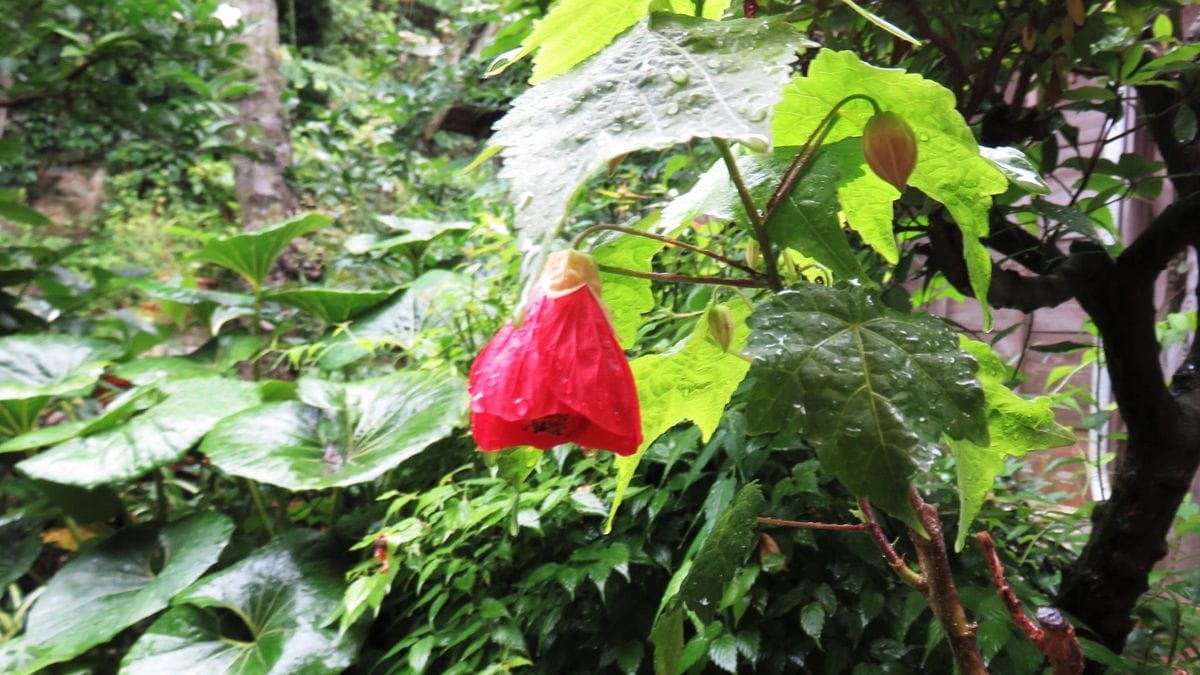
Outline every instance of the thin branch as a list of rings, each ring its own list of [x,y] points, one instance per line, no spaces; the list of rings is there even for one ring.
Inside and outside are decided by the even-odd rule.
[[[763,215],[758,209],[741,174],[729,144],[723,139],[713,138],[714,143],[720,152],[730,178],[734,184],[748,219],[752,226],[754,236],[761,250],[771,288],[776,291],[783,289],[778,269],[778,264]]]
[[[1058,611],[1048,607],[1039,610],[1037,624],[1028,617],[1006,577],[994,543],[987,532],[981,532],[976,535],[998,593],[1014,622],[1048,658],[1054,675],[1079,675],[1084,672],[1085,659],[1073,627]]]
[[[903,557],[896,552],[890,540],[885,536],[869,501],[865,498],[858,498],[859,507],[868,528],[868,532],[880,550],[887,563],[904,583],[915,589],[928,599],[929,590],[928,583],[924,573],[918,573],[908,566]]]
[[[599,224],[587,228],[578,234],[571,242],[571,248],[578,249],[583,240],[595,233],[603,231],[614,231],[660,241],[672,246],[704,255],[756,277],[762,276],[760,272],[742,263],[710,250],[671,237],[629,227],[612,224]]]
[[[834,531],[861,531],[870,529],[870,524],[866,523],[829,523],[813,521],[797,521],[767,517],[757,517],[756,521],[761,524],[767,525],[787,527],[802,529],[810,529]]]
[[[62,96],[65,92],[60,89],[48,89],[42,91],[19,95],[8,99],[0,99],[0,108],[19,108],[33,103],[40,100]],[[90,68],[103,60],[100,55],[93,54],[87,57],[73,68],[58,84],[64,85],[80,77]]]
[[[710,285],[720,285],[744,288],[768,288],[770,283],[765,280],[753,279],[737,279],[717,277],[681,275],[666,273],[646,272],[601,264],[597,266],[602,271],[620,275],[665,282]]]

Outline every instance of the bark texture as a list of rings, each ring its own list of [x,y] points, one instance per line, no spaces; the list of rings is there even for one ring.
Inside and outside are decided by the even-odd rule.
[[[255,229],[283,219],[296,211],[296,196],[286,181],[285,173],[291,161],[291,148],[288,124],[281,102],[283,81],[279,59],[278,15],[275,0],[236,0],[233,4],[243,12],[242,20],[247,28],[242,38],[247,48],[243,59],[256,90],[237,100],[237,123],[243,137],[240,147],[247,154],[234,157],[235,191],[242,215],[244,229]]]

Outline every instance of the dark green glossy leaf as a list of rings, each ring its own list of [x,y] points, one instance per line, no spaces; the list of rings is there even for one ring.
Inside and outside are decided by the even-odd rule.
[[[471,281],[464,275],[447,270],[432,270],[415,279],[399,297],[355,320],[345,332],[341,333],[321,361],[321,368],[337,369],[368,355],[377,348],[398,347],[411,350],[424,330],[436,325],[448,325],[470,297]]]
[[[820,641],[821,636],[825,622],[826,615],[824,610],[819,603],[814,602],[805,606],[801,612],[801,626],[804,632],[815,640]]]
[[[874,295],[859,287],[831,288],[808,283],[780,294],[757,307],[749,322],[752,329],[746,353],[754,359],[750,374],[756,381],[747,404],[747,425],[752,434],[799,427],[816,449],[823,466],[837,476],[855,495],[867,497],[884,509],[919,528],[908,500],[908,485],[929,445],[938,442],[943,435],[988,442],[982,390],[974,375],[976,363],[959,349],[956,337],[942,322],[932,316],[901,314],[885,306]]]
[[[262,405],[222,421],[204,440],[201,450],[224,472],[296,490],[352,485],[376,478],[450,433],[461,422],[466,409],[466,385],[457,377],[442,371],[405,371],[384,377],[347,384],[302,379],[300,389],[301,402],[287,402]]]
[[[340,637],[337,630],[320,626],[337,607],[344,588],[343,573],[331,563],[336,554],[316,532],[292,531],[279,536],[247,558],[199,581],[172,602],[174,606],[151,626],[123,658],[121,672],[130,675],[160,675],[164,673],[231,673],[243,675],[340,673],[350,665],[356,653],[360,632],[352,629]]]
[[[276,259],[292,239],[326,226],[333,220],[329,217],[315,212],[297,216],[265,228],[228,237],[209,240],[202,248],[191,256],[193,261],[213,263],[238,273],[255,289],[261,288]]]
[[[756,519],[765,508],[765,501],[760,486],[756,483],[750,483],[741,489],[730,505],[719,517],[693,560],[692,566],[680,589],[680,595],[689,608],[706,621],[712,620],[715,609],[723,596],[724,590],[753,547],[755,541]]]
[[[837,191],[840,173],[836,159],[824,153],[818,153],[811,161],[798,184],[781,202],[768,223],[772,239],[782,245],[790,247],[811,258],[829,269],[839,281],[865,277],[865,273],[854,255],[838,220],[839,203]],[[772,173],[781,177],[790,159],[791,152],[777,153]],[[765,204],[778,181],[772,180],[762,184],[766,189],[759,202]]]
[[[511,193],[517,206],[516,225],[526,238],[537,238],[560,223],[579,185],[611,158],[645,148],[664,148],[697,137],[720,137],[765,147],[770,141],[770,119],[801,40],[791,25],[778,21],[743,19],[717,22],[670,14],[655,14],[631,27],[598,54],[576,68],[533,87],[515,100],[510,113],[497,124],[493,144],[505,146],[502,176],[511,182]]]
[[[736,639],[733,635],[726,633],[715,640],[709,645],[708,654],[710,663],[728,673],[737,673],[738,657]]]
[[[144,409],[155,402],[153,386],[128,390],[112,400],[100,415],[91,418],[62,423],[33,430],[11,439],[0,445],[0,453],[23,451],[51,446],[79,436],[92,434],[109,429],[123,422],[136,412]]]
[[[234,529],[232,521],[222,514],[209,512],[186,518],[163,527],[156,525],[141,525],[123,531],[82,552],[54,576],[30,612],[24,636],[0,648],[0,670],[10,673],[32,673],[50,664],[68,660],[94,646],[105,642],[127,627],[164,609],[174,596],[200,577],[219,557]]]
[[[4,589],[25,574],[35,561],[42,546],[40,535],[43,523],[41,519],[21,516],[17,514],[0,517],[0,589]]]
[[[260,398],[253,383],[222,378],[194,378],[163,383],[160,388],[164,396],[162,401],[130,419],[127,423],[98,433],[69,440],[17,465],[19,470],[29,476],[55,482],[89,487],[117,481],[134,479],[152,469],[178,460],[221,419],[257,404]]]
[[[108,362],[120,356],[124,350],[119,346],[112,343],[66,335],[16,335],[0,338],[0,400],[24,399],[40,396],[62,396],[77,393],[91,386],[99,376]]]
[[[368,310],[382,302],[392,295],[392,291],[376,290],[357,290],[313,287],[272,290],[264,294],[264,299],[282,303],[299,309],[315,316],[329,323],[341,323]]]

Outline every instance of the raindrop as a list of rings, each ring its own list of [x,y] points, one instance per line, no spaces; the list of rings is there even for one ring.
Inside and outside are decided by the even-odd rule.
[[[750,112],[748,116],[749,121],[754,122],[760,122],[764,120],[766,116],[767,112],[766,108],[760,108]]]
[[[665,110],[668,115],[676,115],[679,111],[679,107],[676,102],[672,101],[668,105]]]
[[[687,84],[689,80],[689,74],[681,66],[673,65],[668,70],[668,76],[673,83],[682,86]]]

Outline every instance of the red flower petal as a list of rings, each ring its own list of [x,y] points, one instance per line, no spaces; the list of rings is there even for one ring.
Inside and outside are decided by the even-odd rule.
[[[635,453],[642,440],[640,414],[632,374],[601,303],[587,285],[557,298],[539,292],[530,302],[520,328],[507,323],[481,351],[470,371],[472,432],[481,450],[496,450],[519,445],[528,445],[544,449],[567,442],[626,455]]]

